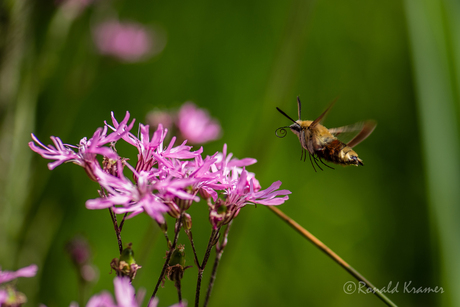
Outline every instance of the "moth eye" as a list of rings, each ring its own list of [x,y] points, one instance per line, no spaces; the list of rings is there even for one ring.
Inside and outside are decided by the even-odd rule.
[[[292,125],[288,127],[294,132],[300,132],[301,130],[301,129],[300,125],[296,124],[292,124]]]

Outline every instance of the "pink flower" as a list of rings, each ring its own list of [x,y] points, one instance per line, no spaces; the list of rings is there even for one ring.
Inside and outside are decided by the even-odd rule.
[[[278,205],[282,204],[290,197],[286,196],[292,192],[284,190],[275,191],[281,186],[281,181],[274,182],[270,187],[265,190],[260,191],[260,185],[256,184],[255,178],[252,178],[244,168],[236,182],[231,188],[227,190],[227,198],[226,202],[230,205],[235,205],[240,208],[245,206],[247,204]],[[281,196],[283,197],[276,197]]]
[[[138,295],[135,295],[135,291],[133,286],[131,284],[129,278],[125,277],[116,277],[114,280],[114,286],[116,302],[115,303],[110,293],[106,291],[100,292],[102,293],[92,296],[85,307],[140,307],[145,295],[145,291],[138,291]],[[158,299],[155,298],[149,302],[148,307],[156,307],[158,303]],[[186,307],[186,303],[179,303],[181,304],[176,304],[170,307]]]
[[[175,147],[176,138],[172,137],[168,145],[164,144],[167,132],[160,123],[150,138],[149,126],[140,124],[138,137],[129,132],[132,128],[134,120],[128,126],[129,112],[122,121],[118,122],[112,113],[112,126],[106,123],[104,127],[96,130],[91,139],[82,138],[78,147],[64,144],[59,138],[52,137],[55,146],[45,146],[33,135],[34,142],[29,143],[30,148],[44,157],[55,161],[49,164],[50,170],[64,162],[71,161],[85,168],[91,179],[97,181],[103,189],[99,198],[87,200],[86,205],[87,209],[101,209],[110,208],[117,214],[130,213],[129,218],[144,212],[161,224],[165,222],[165,212],[176,218],[190,207],[193,201],[199,202],[198,194],[202,195],[207,201],[210,211],[210,220],[214,227],[230,221],[236,216],[241,208],[248,204],[279,205],[288,199],[289,190],[279,190],[281,182],[277,181],[265,190],[261,190],[261,186],[253,173],[249,172],[244,168],[257,162],[254,158],[236,159],[231,153],[227,153],[227,144],[224,145],[222,153],[218,152],[203,159],[201,155],[203,151],[202,147],[196,151],[191,151],[192,147],[186,145],[187,140]],[[127,163],[128,159],[119,157],[115,149],[115,143],[121,139],[138,149],[138,160],[135,168]],[[127,178],[122,171],[125,166],[132,172],[134,182]],[[103,156],[102,167],[96,158],[96,154]],[[107,135],[108,128],[114,132]],[[225,196],[219,199],[219,193]],[[73,148],[79,148],[76,153]],[[110,143],[110,147],[103,146]]]
[[[37,265],[34,264],[20,269],[14,272],[15,271],[1,271],[0,269],[0,284],[8,282],[19,277],[31,277],[35,276],[38,269]]]
[[[182,106],[178,114],[177,126],[184,139],[186,139],[194,144],[202,144],[219,138],[221,134],[221,128],[217,120],[211,118],[206,110],[197,108],[193,102],[185,102]]]
[[[55,145],[46,146],[38,140],[38,138],[33,134],[31,135],[34,142],[29,142],[29,147],[44,158],[57,161],[48,164],[48,168],[51,170],[65,162],[72,162],[80,166],[84,167],[90,177],[95,181],[92,171],[94,165],[98,163],[96,159],[97,154],[102,155],[110,159],[117,160],[118,156],[113,150],[107,147],[104,147],[105,144],[116,142],[132,129],[134,123],[134,119],[129,126],[127,125],[130,116],[128,112],[126,112],[126,116],[113,132],[107,135],[107,125],[102,128],[98,128],[89,140],[85,137],[81,140],[79,146],[76,146],[65,144],[57,137],[52,136],[51,139]],[[78,149],[77,154],[73,149]]]
[[[93,34],[94,40],[98,49],[101,54],[112,56],[126,62],[135,62],[146,58],[151,52],[153,43],[151,33],[143,26],[137,23],[131,22],[120,22],[113,20],[98,25],[95,29]]]
[[[152,127],[157,127],[161,124],[165,129],[171,129],[173,126],[174,120],[174,116],[167,111],[164,111],[155,109],[147,114],[146,120],[149,126]]]
[[[137,307],[141,306],[145,293],[145,291],[139,295],[135,296],[135,291],[133,287],[130,282],[129,278],[123,277],[118,277],[114,279],[114,288],[115,290],[116,304],[113,300],[111,294],[104,290],[101,294],[95,295],[91,297],[86,306],[89,307]]]
[[[261,187],[254,174],[246,171],[245,166],[255,163],[256,159],[248,158],[239,160],[232,157],[231,153],[227,155],[227,147],[225,143],[222,153],[216,154],[217,162],[210,167],[215,172],[220,174],[219,182],[225,184],[224,192],[225,196],[222,200],[213,198],[215,204],[210,204],[210,211],[209,218],[211,223],[215,229],[218,227],[228,223],[239,214],[240,209],[249,204],[274,205],[279,205],[285,202],[289,198],[287,195],[292,193],[287,190],[276,190],[281,186],[281,181],[276,181],[267,190],[261,190]]]
[[[130,218],[140,213],[145,212],[159,223],[164,223],[164,213],[168,212],[170,208],[165,203],[165,199],[177,197],[181,199],[185,199],[198,201],[199,199],[194,195],[184,192],[184,189],[195,181],[193,178],[187,179],[176,179],[168,178],[165,180],[158,180],[153,177],[151,173],[143,171],[136,175],[138,179],[137,185],[133,183],[123,175],[121,167],[118,167],[119,173],[117,176],[109,174],[98,168],[95,169],[95,174],[98,179],[98,183],[108,192],[108,196],[95,199],[91,199],[86,202],[87,209],[102,209],[112,207],[115,213],[120,214],[130,212]],[[135,170],[127,164],[130,169],[135,173]],[[113,207],[116,205],[121,205],[121,207]]]
[[[123,136],[124,140],[138,149],[138,161],[136,165],[136,172],[147,171],[151,171],[153,166],[159,164],[159,168],[166,170],[173,169],[177,159],[191,159],[200,156],[203,150],[203,147],[194,152],[191,151],[192,147],[187,145],[185,140],[181,145],[174,147],[174,144],[176,139],[174,136],[165,150],[164,145],[164,141],[167,133],[167,129],[163,129],[163,126],[160,124],[150,140],[149,133],[149,126],[147,126],[140,124],[140,139],[131,133],[129,133]],[[112,117],[113,124],[115,128],[109,127],[113,129],[118,129],[118,123],[115,118]]]
[[[60,138],[52,136],[50,137],[54,144],[54,146],[50,145],[46,146],[38,140],[38,138],[34,134],[30,134],[34,142],[29,142],[29,147],[34,151],[41,155],[44,159],[57,160],[48,164],[48,169],[52,170],[59,165],[65,162],[70,161],[81,161],[80,157],[69,147],[73,147],[71,145],[63,144]],[[34,144],[36,143],[44,149],[42,149]]]
[[[277,181],[273,183],[270,187],[265,190],[259,191],[258,192],[254,191],[253,179],[251,179],[251,187],[250,194],[249,192],[244,200],[248,203],[260,204],[265,205],[279,205],[285,202],[289,197],[285,196],[292,193],[288,190],[281,190],[275,191],[281,187],[281,181]],[[281,196],[283,197],[276,197]]]

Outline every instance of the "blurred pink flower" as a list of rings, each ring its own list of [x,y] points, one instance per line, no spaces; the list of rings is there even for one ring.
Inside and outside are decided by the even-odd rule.
[[[38,269],[37,265],[34,264],[20,269],[16,271],[1,271],[0,269],[0,283],[4,283],[10,281],[19,277],[31,277],[35,276]]]
[[[219,123],[215,119],[211,118],[206,110],[197,108],[194,103],[190,102],[184,103],[179,111],[177,124],[178,128],[184,139],[188,140],[191,144],[202,144],[219,138],[221,134],[221,128]]]
[[[112,56],[126,62],[135,62],[144,59],[151,54],[153,44],[152,33],[140,24],[132,22],[119,22],[115,20],[99,24],[93,31],[93,37],[100,54]]]
[[[161,110],[157,109],[152,111],[147,114],[146,120],[149,126],[153,129],[157,127],[161,124],[166,129],[171,129],[173,125],[174,121],[174,116],[168,112]]]

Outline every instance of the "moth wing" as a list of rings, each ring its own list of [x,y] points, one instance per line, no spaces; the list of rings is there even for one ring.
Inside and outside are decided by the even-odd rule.
[[[352,148],[357,145],[365,139],[372,133],[376,126],[376,122],[372,120],[361,122],[354,124],[336,128],[329,129],[329,131],[332,135],[336,137],[340,135],[340,139],[345,140],[344,142],[348,146]],[[350,141],[346,141],[347,138]],[[356,134],[354,133],[359,132]]]
[[[328,113],[334,105],[338,98],[336,98],[321,115],[312,122],[310,126],[310,129],[314,129],[315,128],[317,124],[321,124],[325,118]]]

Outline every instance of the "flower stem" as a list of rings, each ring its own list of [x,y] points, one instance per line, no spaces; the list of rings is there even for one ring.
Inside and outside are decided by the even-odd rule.
[[[172,244],[167,254],[165,263],[163,267],[160,275],[152,295],[150,299],[149,305],[150,305],[158,290],[159,286],[163,280],[167,269],[168,268],[170,259],[175,248],[178,240],[180,230],[182,226],[182,212],[180,216],[176,221],[175,228],[175,236]]]
[[[188,237],[191,244],[192,249],[194,254],[194,261],[198,268],[200,267],[200,266],[197,253],[196,254],[196,249],[194,243],[192,234],[191,230],[185,230],[186,233]]]
[[[363,276],[357,271],[347,263],[339,256],[323,243],[308,231],[285,214],[280,210],[274,206],[266,206],[303,236],[316,246],[341,266],[361,283],[362,282],[369,289],[381,300],[388,306],[397,307],[397,305],[395,304],[380,291]]]
[[[215,280],[218,266],[223,253],[225,247],[227,243],[228,235],[230,227],[232,222],[230,222],[227,226],[226,230],[225,230],[223,239],[221,244],[216,246],[216,255],[211,276],[206,295],[205,300],[203,307],[207,307],[211,293]]]
[[[121,233],[126,217],[128,213],[125,213],[121,222],[119,226],[119,229]]]
[[[108,208],[109,210],[114,227],[114,229],[116,233],[120,255],[122,254],[123,248],[121,237],[121,230],[118,226],[117,218],[116,215],[111,208]]]
[[[220,227],[212,230],[205,254],[201,265],[198,265],[198,274],[196,290],[195,301],[195,307],[199,307],[199,301],[201,286],[202,279],[204,270],[210,255],[212,247],[216,244],[219,236],[219,233]]]
[[[178,292],[178,300],[180,304],[182,301],[181,286],[181,280],[179,279],[175,281],[175,286]]]

